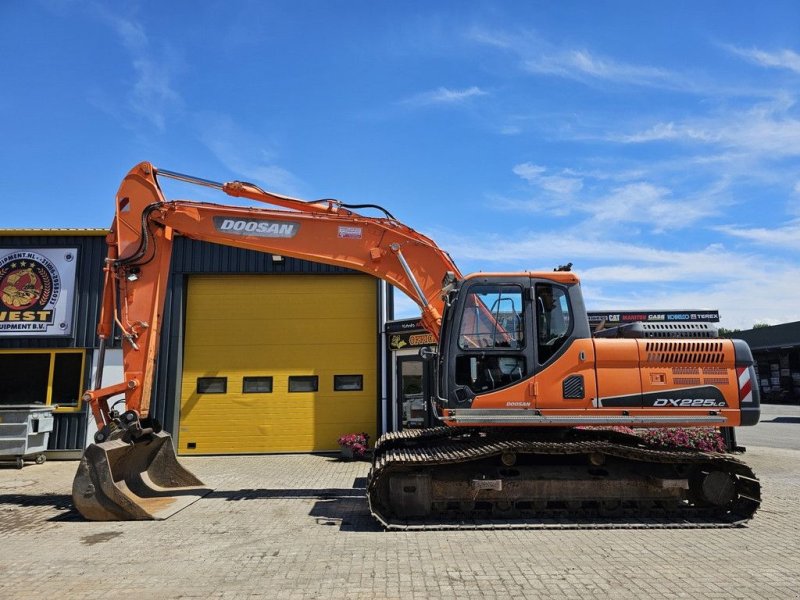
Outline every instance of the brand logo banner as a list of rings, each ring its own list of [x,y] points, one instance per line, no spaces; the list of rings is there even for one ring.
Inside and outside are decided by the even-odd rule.
[[[236,235],[275,238],[291,238],[295,236],[299,230],[300,224],[296,222],[280,221],[274,221],[259,219],[250,219],[219,217],[213,217],[214,225],[217,231]]]
[[[76,248],[43,248],[39,249],[0,249],[0,337],[21,336],[68,336],[72,334],[73,307],[76,268],[78,252]]]

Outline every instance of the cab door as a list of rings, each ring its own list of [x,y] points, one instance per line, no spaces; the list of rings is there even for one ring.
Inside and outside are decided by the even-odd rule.
[[[448,333],[445,380],[451,406],[458,408],[468,408],[474,401],[484,408],[507,408],[506,401],[524,401],[519,391],[510,392],[511,388],[523,390],[522,382],[530,377],[532,371],[531,330],[531,311],[530,278],[525,276],[507,277],[489,276],[469,279],[459,291],[456,312],[458,316],[454,324],[448,324]]]
[[[592,407],[597,394],[594,347],[579,284],[562,284],[544,280],[531,279],[534,309],[534,337],[532,346],[534,351],[533,379],[529,386],[529,393],[536,409],[577,409],[584,410]]]

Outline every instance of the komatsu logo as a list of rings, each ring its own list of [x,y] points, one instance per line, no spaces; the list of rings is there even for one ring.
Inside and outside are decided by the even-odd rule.
[[[300,224],[296,222],[280,222],[264,220],[256,220],[238,219],[219,217],[214,217],[214,224],[216,229],[221,232],[242,235],[248,235],[260,237],[281,238],[291,238],[295,236],[299,230]]]
[[[723,407],[728,405],[723,401],[718,401],[714,399],[696,399],[694,398],[678,399],[657,398],[652,406],[659,407],[669,406],[678,407]]]

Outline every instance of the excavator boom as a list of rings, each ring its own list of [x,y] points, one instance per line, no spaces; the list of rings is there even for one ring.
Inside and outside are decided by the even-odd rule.
[[[380,277],[406,293],[420,305],[423,325],[438,338],[444,304],[443,287],[462,276],[453,262],[433,241],[396,220],[384,209],[385,218],[359,215],[337,200],[308,202],[268,192],[245,182],[219,183],[165,170],[160,171],[147,162],[135,166],[125,177],[116,196],[116,213],[108,239],[103,303],[98,331],[102,354],[115,326],[123,339],[123,381],[104,388],[98,376],[94,389],[84,393],[98,427],[95,442],[85,453],[73,486],[73,497],[78,510],[87,518],[100,520],[166,518],[209,491],[177,462],[169,436],[148,418],[170,259],[174,235],[341,266]],[[158,175],[221,190],[231,196],[260,201],[269,208],[249,208],[188,201],[166,201],[158,181]],[[123,393],[125,411],[113,411],[110,399]]]

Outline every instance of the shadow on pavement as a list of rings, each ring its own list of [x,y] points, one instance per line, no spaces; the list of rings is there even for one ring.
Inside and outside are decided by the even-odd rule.
[[[78,511],[74,508],[71,496],[66,494],[0,494],[0,511],[4,505],[26,508],[50,508],[54,510],[60,511],[58,515],[48,518],[47,521],[79,521],[84,520]]]
[[[366,477],[357,477],[351,488],[318,488],[258,489],[216,490],[207,495],[205,499],[224,499],[228,501],[264,500],[285,499],[316,499],[309,515],[316,518],[319,525],[338,526],[341,531],[357,531],[361,532],[382,531],[381,527],[370,514],[365,495]]]
[[[365,496],[366,478],[360,477],[355,479],[351,488],[250,489],[226,490],[216,490],[207,495],[206,499],[220,498],[229,501],[286,499],[312,499],[316,501],[308,515],[316,518],[318,525],[338,526],[341,531],[379,531],[383,530],[370,514]],[[0,494],[0,511],[7,507],[50,509],[59,513],[46,519],[50,522],[72,522],[85,520],[73,506],[72,497],[66,494]]]
[[[800,417],[777,417],[767,420],[760,420],[761,423],[800,423]]]

